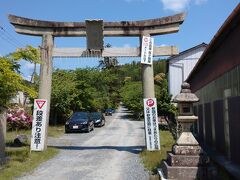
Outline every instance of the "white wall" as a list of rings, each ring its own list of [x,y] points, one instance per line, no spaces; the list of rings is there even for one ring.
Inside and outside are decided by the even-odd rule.
[[[200,47],[198,48],[193,50],[185,53],[176,57],[171,59],[169,62],[168,82],[169,88],[169,93],[173,95],[172,99],[173,98],[179,93],[180,93],[181,87],[182,82],[186,80],[186,79],[190,73],[201,56],[203,52],[205,49],[205,47]]]
[[[30,102],[30,101],[28,97],[25,97],[24,93],[22,91],[18,91],[15,97],[13,97],[10,101],[10,103],[22,105],[24,105],[24,101],[26,100],[26,104],[29,104]],[[26,98],[28,99],[25,99]]]

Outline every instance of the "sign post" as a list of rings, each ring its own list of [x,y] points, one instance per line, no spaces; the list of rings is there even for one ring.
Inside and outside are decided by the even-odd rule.
[[[156,150],[160,150],[160,142],[159,135],[158,122],[157,107],[156,98],[145,98],[144,101],[144,110],[145,124],[146,142],[147,146],[147,150],[152,151]]]
[[[143,83],[144,105],[144,114],[145,136],[145,140],[148,152],[149,151],[160,150],[160,141],[159,136],[158,121],[157,108],[157,104],[154,91],[154,87],[153,66],[153,49],[154,39],[149,36],[149,35],[146,34],[142,36],[141,41],[141,53],[142,75]]]
[[[144,112],[145,124],[146,142],[147,146],[147,150],[152,151],[156,150],[160,150],[160,143],[158,126],[158,122],[157,107],[156,98],[145,98],[144,101]]]
[[[46,127],[47,107],[47,100],[45,99],[35,99],[34,102],[33,118],[32,127],[31,146],[31,151],[42,151],[44,150],[44,146],[46,139]]]
[[[147,64],[152,65],[153,57],[153,51],[154,39],[148,36],[143,36],[142,39],[141,57],[141,63],[143,64]]]

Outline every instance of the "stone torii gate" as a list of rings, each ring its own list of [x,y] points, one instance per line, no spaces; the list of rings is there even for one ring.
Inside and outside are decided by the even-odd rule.
[[[47,112],[47,125],[49,120],[49,114],[51,94],[52,68],[52,57],[86,57],[85,55],[91,56],[104,57],[114,56],[119,57],[141,57],[141,42],[142,36],[153,36],[179,32],[179,27],[183,22],[185,17],[184,13],[171,16],[154,19],[139,21],[104,22],[101,20],[87,20],[84,22],[62,22],[44,21],[25,18],[13,15],[9,15],[9,21],[14,26],[17,33],[34,36],[42,36],[41,56],[40,75],[39,98],[42,99],[47,99],[48,103]],[[127,37],[129,36],[141,38],[139,47],[133,48],[111,48],[103,49],[103,37]],[[153,67],[152,65],[142,64],[142,72],[143,90],[144,98],[155,98],[154,88]],[[87,37],[87,48],[54,48],[54,37]],[[153,49],[153,56],[169,56],[178,54],[178,49],[173,46],[159,47],[155,46]],[[47,133],[47,126],[46,131]]]

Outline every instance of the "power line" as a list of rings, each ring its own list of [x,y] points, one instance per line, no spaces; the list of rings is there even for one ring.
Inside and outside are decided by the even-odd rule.
[[[6,38],[0,33],[1,40],[2,38],[4,40],[16,48],[18,48],[18,47],[15,43],[10,40]]]
[[[26,46],[21,42],[19,41],[8,32],[4,27],[0,26],[1,34],[0,34],[2,39],[3,39],[13,45],[14,43],[14,46],[18,46],[22,47],[20,46]]]

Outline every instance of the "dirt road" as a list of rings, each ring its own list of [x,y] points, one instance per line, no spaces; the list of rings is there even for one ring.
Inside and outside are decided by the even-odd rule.
[[[22,180],[102,180],[100,179],[109,180],[149,180],[148,172],[144,170],[143,166],[139,157],[139,153],[142,149],[144,144],[144,135],[143,122],[128,120],[128,111],[122,107],[112,116],[106,116],[106,125],[101,128],[95,128],[94,132],[86,133],[79,133],[67,134],[57,139],[49,139],[49,145],[54,146],[60,149],[60,152],[57,156],[41,165],[31,173],[20,178]]]

